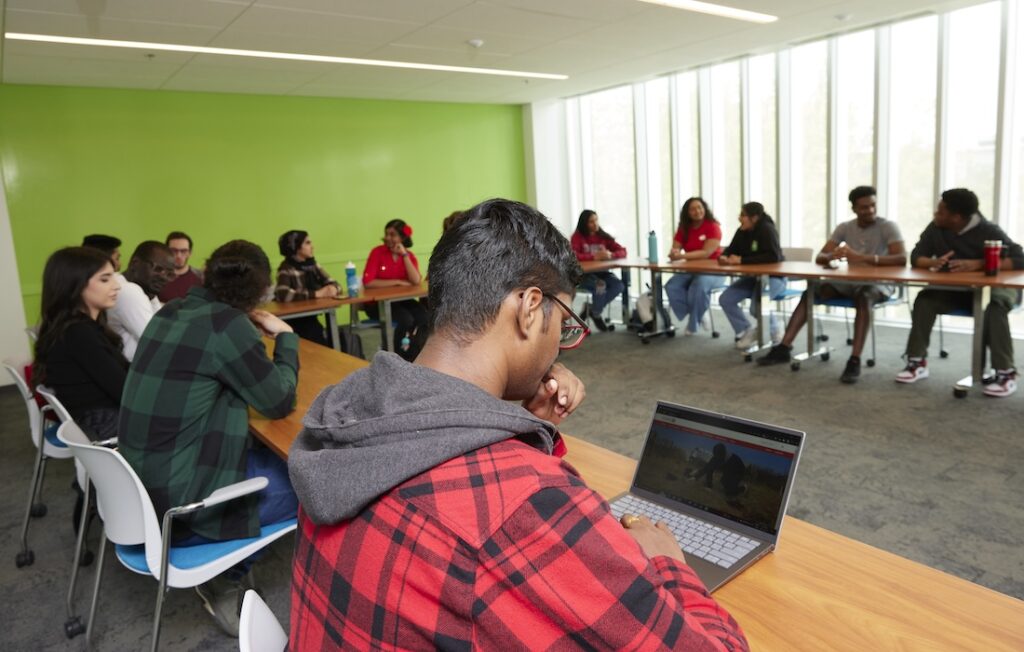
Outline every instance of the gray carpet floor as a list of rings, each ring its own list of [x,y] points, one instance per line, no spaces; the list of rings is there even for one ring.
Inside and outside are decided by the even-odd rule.
[[[809,433],[789,510],[796,517],[1008,594],[1024,599],[1024,507],[1018,493],[1024,479],[1024,442],[1019,433],[1024,393],[1002,400],[983,397],[978,391],[959,401],[950,394],[953,381],[966,374],[969,339],[964,335],[947,335],[950,359],[933,358],[930,378],[908,387],[893,382],[906,336],[905,328],[878,327],[878,366],[866,368],[859,384],[848,387],[837,382],[847,355],[841,323],[825,325],[835,350],[830,361],[810,360],[796,374],[787,367],[760,368],[741,359],[726,325],[720,340],[703,333],[693,337],[659,338],[644,346],[629,332],[595,333],[580,349],[563,353],[562,360],[586,382],[588,398],[579,411],[562,425],[565,431],[635,458],[639,455],[655,400],[662,399],[796,428]],[[20,569],[14,567],[32,460],[24,408],[14,388],[0,389],[0,432],[6,445],[0,460],[0,550],[0,583],[7,598],[0,650],[81,650],[82,637],[68,642],[63,633],[64,601],[72,554],[70,462],[51,462],[44,492],[49,514],[32,522],[29,539],[36,558],[34,565]],[[156,583],[126,570],[108,555],[92,647],[102,650],[134,650],[148,647]],[[171,590],[165,603],[162,642],[167,650],[236,650],[238,642],[223,635],[206,615],[192,590]],[[256,567],[257,579],[272,610],[286,627],[288,616],[291,540],[276,543]],[[76,604],[78,614],[86,609],[95,565],[84,570]],[[362,332],[367,352],[377,346],[374,333]],[[719,312],[716,316],[720,329],[726,323]]]

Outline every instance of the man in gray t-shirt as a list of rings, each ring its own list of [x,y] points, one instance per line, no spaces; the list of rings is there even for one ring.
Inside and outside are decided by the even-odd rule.
[[[902,236],[895,222],[876,216],[876,190],[869,186],[859,186],[850,192],[849,199],[856,218],[839,224],[816,258],[818,264],[827,266],[833,261],[844,259],[851,265],[906,266],[906,253]],[[860,376],[860,359],[870,322],[871,305],[887,298],[894,292],[893,286],[872,284],[858,285],[823,283],[818,287],[817,300],[845,297],[852,299],[856,310],[851,354],[840,380],[848,384],[855,383]],[[807,319],[808,299],[806,291],[793,313],[781,342],[773,347],[768,354],[757,360],[761,366],[790,363],[792,344]]]

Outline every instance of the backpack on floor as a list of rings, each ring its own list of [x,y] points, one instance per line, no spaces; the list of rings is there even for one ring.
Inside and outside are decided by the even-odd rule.
[[[639,330],[653,331],[654,325],[654,303],[652,294],[648,291],[641,294],[636,301],[636,306],[632,313],[630,321],[632,326]]]
[[[348,327],[340,327],[338,328],[342,352],[365,360],[361,337],[352,329]]]

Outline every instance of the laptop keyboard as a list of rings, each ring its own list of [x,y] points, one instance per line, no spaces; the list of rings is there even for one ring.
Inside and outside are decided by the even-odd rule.
[[[619,520],[626,513],[646,516],[656,523],[663,520],[676,537],[685,554],[696,556],[727,569],[757,547],[758,542],[737,533],[666,508],[629,494],[616,500],[610,506],[613,515]]]

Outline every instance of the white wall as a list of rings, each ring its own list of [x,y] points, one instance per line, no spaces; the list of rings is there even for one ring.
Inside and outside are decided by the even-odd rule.
[[[15,359],[28,360],[30,355],[27,336],[24,331],[26,325],[10,221],[3,182],[0,177],[0,304],[3,308],[4,315],[0,322],[0,359]],[[0,385],[12,384],[12,380],[5,371],[0,378]]]

